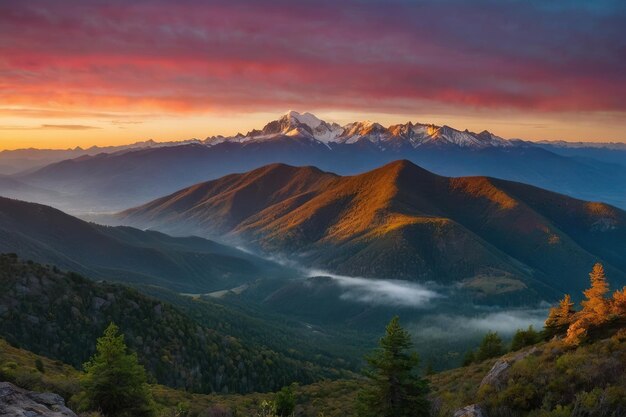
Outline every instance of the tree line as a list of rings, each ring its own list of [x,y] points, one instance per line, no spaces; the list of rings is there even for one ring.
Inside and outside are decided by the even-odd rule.
[[[358,417],[429,417],[431,408],[428,398],[429,386],[419,367],[420,362],[409,333],[401,326],[397,316],[388,323],[384,336],[379,341],[379,347],[365,358],[367,366],[364,372],[365,379],[355,405]],[[151,417],[155,415],[154,401],[151,397],[144,368],[139,363],[135,354],[129,353],[117,326],[111,324],[97,343],[97,352],[84,366],[82,407],[87,410],[98,410],[107,417]],[[518,330],[511,343],[511,350],[517,350],[545,339],[564,334],[563,341],[568,345],[576,346],[584,341],[589,332],[611,321],[626,318],[626,288],[616,291],[609,299],[609,285],[602,265],[598,263],[593,268],[590,274],[591,287],[583,292],[585,298],[581,303],[582,308],[577,312],[569,294],[565,296],[558,305],[550,309],[543,332],[537,332],[531,326],[525,330]],[[273,400],[263,402],[256,417],[293,417],[296,404],[293,387],[288,386],[276,393]],[[502,340],[496,332],[489,332],[484,337],[478,349],[472,352],[466,362],[477,362],[501,355],[506,352]],[[184,416],[182,409],[180,416]]]

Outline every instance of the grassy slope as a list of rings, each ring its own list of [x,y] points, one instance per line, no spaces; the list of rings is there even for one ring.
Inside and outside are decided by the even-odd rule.
[[[8,381],[24,388],[36,391],[46,391],[60,393],[72,406],[72,396],[80,392],[80,371],[59,361],[53,360],[10,345],[4,340],[0,338],[0,381]],[[190,408],[190,415],[196,415],[208,409],[236,410],[239,416],[253,415],[264,400],[271,400],[274,395],[257,393],[244,395],[212,395],[194,394],[160,385],[152,385],[151,389],[162,415],[167,415],[181,403],[186,403]],[[342,380],[317,383],[297,388],[298,408],[299,415],[316,416],[322,411],[327,416],[343,416],[348,415],[359,384],[357,380]],[[38,370],[35,363],[39,359],[43,364],[43,373]]]
[[[504,355],[500,360],[507,360],[513,363],[500,388],[496,390],[489,386],[481,386],[481,381],[495,363],[495,359],[429,376],[435,417],[450,416],[456,410],[466,405],[480,403],[487,407],[489,416],[550,417],[578,415],[596,415],[619,416],[626,408],[626,334],[621,323],[606,334],[595,335],[600,339],[576,348],[567,348],[558,339]],[[61,393],[67,398],[79,391],[78,371],[73,368],[13,347],[0,339],[0,378],[34,390],[48,390]],[[297,403],[296,416],[317,416],[321,413],[327,417],[353,415],[355,396],[364,381],[354,380],[320,382],[296,388]],[[236,410],[238,415],[254,415],[263,401],[272,399],[273,394],[221,395],[193,394],[154,384],[152,391],[163,413],[175,409],[178,404],[185,403],[190,406],[190,415],[195,416],[209,409]],[[36,370],[34,363],[40,357],[46,370],[43,374]],[[533,352],[520,360],[514,358],[529,350]]]

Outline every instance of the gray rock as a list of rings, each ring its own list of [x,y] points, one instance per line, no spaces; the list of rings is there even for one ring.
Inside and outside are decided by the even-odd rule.
[[[7,382],[0,382],[0,416],[7,417],[77,417],[76,414],[66,407],[63,398],[56,394],[50,393],[38,393],[29,391],[19,388],[12,384]]]
[[[454,413],[453,417],[487,417],[484,411],[481,406],[476,404],[472,404],[458,410]]]
[[[489,385],[493,386],[495,388],[499,388],[504,383],[507,372],[511,365],[507,360],[503,360],[501,359],[496,362],[487,374],[482,380],[480,386]]]
[[[481,382],[480,386],[490,385],[498,390],[505,385],[509,368],[515,363],[539,351],[536,347],[531,348],[531,349],[517,353],[515,356],[509,359],[501,359],[496,362]]]

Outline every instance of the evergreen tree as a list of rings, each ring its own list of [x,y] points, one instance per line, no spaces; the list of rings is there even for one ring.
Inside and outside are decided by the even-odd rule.
[[[515,351],[519,350],[524,347],[532,345],[538,343],[540,340],[540,336],[538,332],[534,330],[532,325],[525,330],[519,328],[514,335],[511,344],[511,351]]]
[[[575,314],[574,305],[569,294],[566,294],[557,307],[551,308],[547,319],[545,322],[545,331],[547,336],[551,336],[564,330],[572,322],[574,314]]]
[[[620,291],[614,291],[613,297],[611,305],[612,309],[612,313],[618,316],[626,317],[626,286]]]
[[[488,332],[483,339],[476,355],[476,359],[479,361],[483,361],[487,359],[495,357],[500,356],[504,353],[504,346],[502,340],[496,332]]]
[[[84,366],[86,373],[83,378],[83,384],[88,408],[102,412],[107,417],[148,417],[154,415],[153,401],[146,380],[146,374],[144,368],[138,362],[136,354],[128,354],[123,334],[118,334],[118,327],[112,322],[105,331],[103,336],[97,340],[97,352]]]
[[[394,317],[387,326],[385,336],[380,339],[380,348],[365,358],[369,366],[365,373],[369,380],[369,384],[359,395],[358,412],[359,416],[368,417],[424,417],[430,415],[430,406],[426,396],[428,389],[427,382],[419,376],[419,359],[416,353],[412,350],[413,346],[409,333],[400,326],[399,317]]]
[[[275,414],[279,417],[285,417],[292,416],[294,412],[296,404],[296,399],[292,387],[284,387],[276,394],[274,402],[274,410]]]
[[[609,291],[609,287],[603,267],[600,263],[596,263],[589,275],[591,283],[591,287],[583,292],[586,298],[582,303],[583,309],[573,317],[576,320],[569,325],[566,336],[564,340],[567,344],[573,345],[577,345],[586,339],[589,329],[594,326],[600,325],[608,320],[614,303],[604,297]]]
[[[574,322],[568,327],[566,336],[563,341],[568,345],[577,346],[587,338],[588,328],[591,326],[587,318],[583,316]]]
[[[610,306],[608,300],[604,297],[609,291],[609,287],[603,267],[600,263],[596,263],[593,268],[590,274],[591,287],[583,292],[586,298],[586,300],[581,303],[583,307],[582,314],[584,316],[592,323],[599,324],[607,320],[610,310]]]

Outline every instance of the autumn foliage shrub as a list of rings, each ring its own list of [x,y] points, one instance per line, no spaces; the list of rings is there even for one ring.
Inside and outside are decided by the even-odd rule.
[[[612,298],[607,298],[609,291],[609,286],[603,266],[597,262],[589,274],[591,287],[583,292],[585,298],[581,303],[582,309],[576,313],[570,296],[566,295],[557,307],[552,308],[545,323],[545,335],[549,337],[561,333],[565,333],[564,341],[567,345],[576,346],[583,342],[587,339],[589,331],[613,320],[623,320],[626,316],[626,287],[621,291],[615,291]]]

